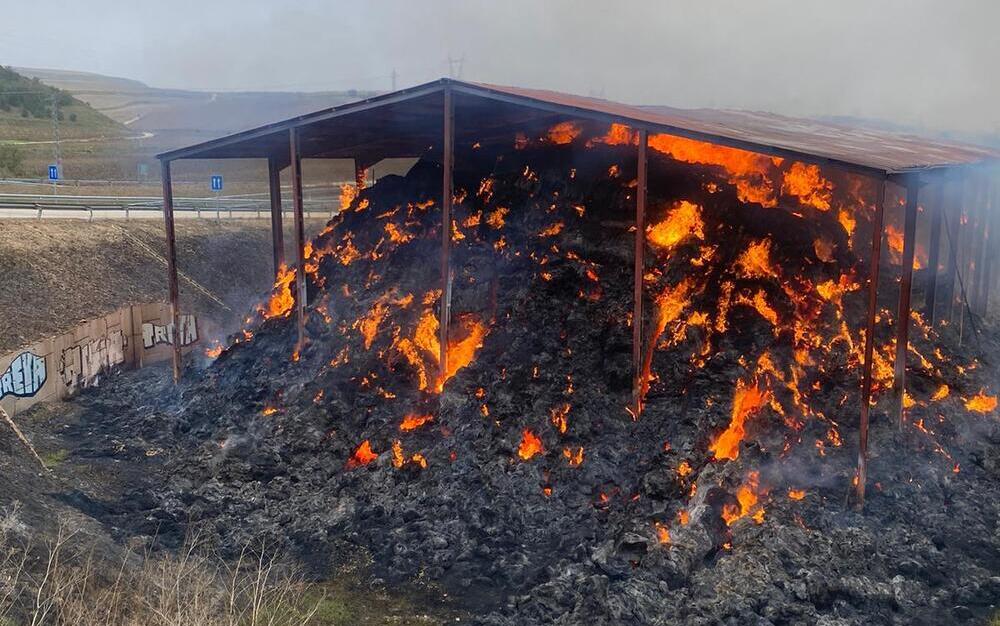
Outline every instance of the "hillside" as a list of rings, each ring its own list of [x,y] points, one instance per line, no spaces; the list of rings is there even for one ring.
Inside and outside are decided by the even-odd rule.
[[[56,107],[60,153],[64,163],[70,165],[67,174],[91,166],[95,155],[109,153],[131,134],[126,127],[101,113],[68,92],[45,84],[36,78],[29,78],[11,69],[0,66],[0,177],[42,177],[46,175],[48,165],[55,160],[55,132],[52,113],[53,101]]]

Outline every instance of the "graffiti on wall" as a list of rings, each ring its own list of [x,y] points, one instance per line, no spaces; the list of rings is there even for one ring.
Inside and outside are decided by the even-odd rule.
[[[97,383],[99,374],[125,362],[125,349],[128,344],[128,340],[123,330],[116,330],[106,335],[63,350],[60,359],[60,374],[65,385],[72,390],[91,386]]]
[[[173,345],[173,323],[161,325],[146,321],[142,326],[143,348],[150,349],[157,345]],[[189,346],[198,341],[197,321],[194,315],[180,315],[180,324],[181,346]]]
[[[45,359],[31,352],[23,352],[13,359],[6,371],[0,377],[0,400],[9,395],[22,398],[35,396],[45,383],[47,379]]]

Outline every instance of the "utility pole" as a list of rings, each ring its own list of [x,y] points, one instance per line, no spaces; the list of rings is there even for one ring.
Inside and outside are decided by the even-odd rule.
[[[464,52],[460,58],[452,58],[450,53],[447,60],[449,65],[449,76],[454,79],[462,79],[463,67],[465,59]]]
[[[59,124],[58,113],[58,91],[52,88],[51,97],[51,113],[53,129],[54,149],[54,153],[55,163],[57,168],[58,178],[62,178]],[[53,179],[53,195],[58,195],[57,185],[57,181]]]

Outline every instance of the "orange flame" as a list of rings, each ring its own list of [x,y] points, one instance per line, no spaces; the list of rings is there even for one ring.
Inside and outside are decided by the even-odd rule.
[[[280,264],[278,271],[278,275],[274,285],[272,296],[265,307],[260,309],[265,319],[270,319],[276,317],[284,317],[289,315],[294,307],[295,299],[292,293],[291,284],[294,279],[296,273],[294,269],[290,269],[284,264]]]
[[[967,410],[984,414],[994,411],[998,405],[998,400],[996,396],[990,396],[985,394],[983,389],[978,394],[965,401],[965,406]]]
[[[544,453],[544,448],[541,440],[529,429],[524,429],[518,451],[519,457],[523,460],[529,460],[536,455]]]
[[[360,466],[366,465],[375,460],[378,456],[372,449],[369,440],[366,439],[358,446],[346,464],[346,469],[350,470]]]
[[[723,507],[722,516],[727,525],[731,525],[749,514],[757,524],[762,523],[764,518],[764,509],[758,506],[759,494],[759,473],[755,471],[750,471],[746,480],[738,489],[736,496],[739,505],[728,504]]]
[[[751,385],[746,383],[741,379],[737,383],[734,395],[731,420],[730,425],[710,444],[709,449],[717,460],[725,459],[734,460],[739,457],[739,446],[745,435],[745,423],[750,416],[766,406],[771,397],[769,390],[759,388],[756,381]]]
[[[665,134],[654,134],[648,138],[650,148],[667,155],[678,161],[687,163],[718,166],[723,168],[729,176],[729,183],[736,187],[739,200],[745,203],[758,203],[765,207],[773,207],[777,204],[774,194],[773,185],[768,173],[773,166],[780,163],[780,159],[776,159],[757,153]]]
[[[416,429],[433,420],[433,415],[429,414],[420,415],[416,414],[407,414],[404,418],[399,427],[400,431],[411,431]]]
[[[782,187],[782,193],[797,197],[802,204],[811,206],[820,210],[827,212],[831,207],[833,184],[821,176],[819,166],[795,162],[784,175],[784,181]]]
[[[647,228],[647,239],[652,245],[668,250],[690,237],[704,239],[703,223],[701,215],[701,207],[688,201],[680,201],[667,214],[664,220]]]
[[[578,124],[569,121],[558,123],[549,129],[547,135],[550,142],[557,145],[562,145],[569,144],[581,134],[582,130]]]
[[[777,277],[777,273],[770,260],[771,244],[770,239],[763,239],[751,243],[738,259],[737,264],[743,276],[749,278],[758,278]]]

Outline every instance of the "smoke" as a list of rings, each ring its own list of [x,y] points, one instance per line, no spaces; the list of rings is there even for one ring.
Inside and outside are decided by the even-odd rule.
[[[400,88],[460,71],[464,79],[557,89],[635,103],[758,109],[794,115],[870,117],[933,130],[1000,135],[1000,83],[992,71],[1000,56],[1000,40],[992,30],[1000,17],[1000,4],[981,0],[905,0],[817,2],[782,0],[691,2],[680,0],[635,0],[618,3],[517,0],[499,3],[488,0],[383,1],[366,3],[305,0],[293,4],[221,0],[210,3],[189,0],[125,5],[118,0],[96,0],[83,4],[63,2],[7,7],[7,24],[32,24],[31,30],[0,26],[0,56],[9,64],[103,72],[139,79],[156,86],[222,90],[390,89],[394,69]]]

